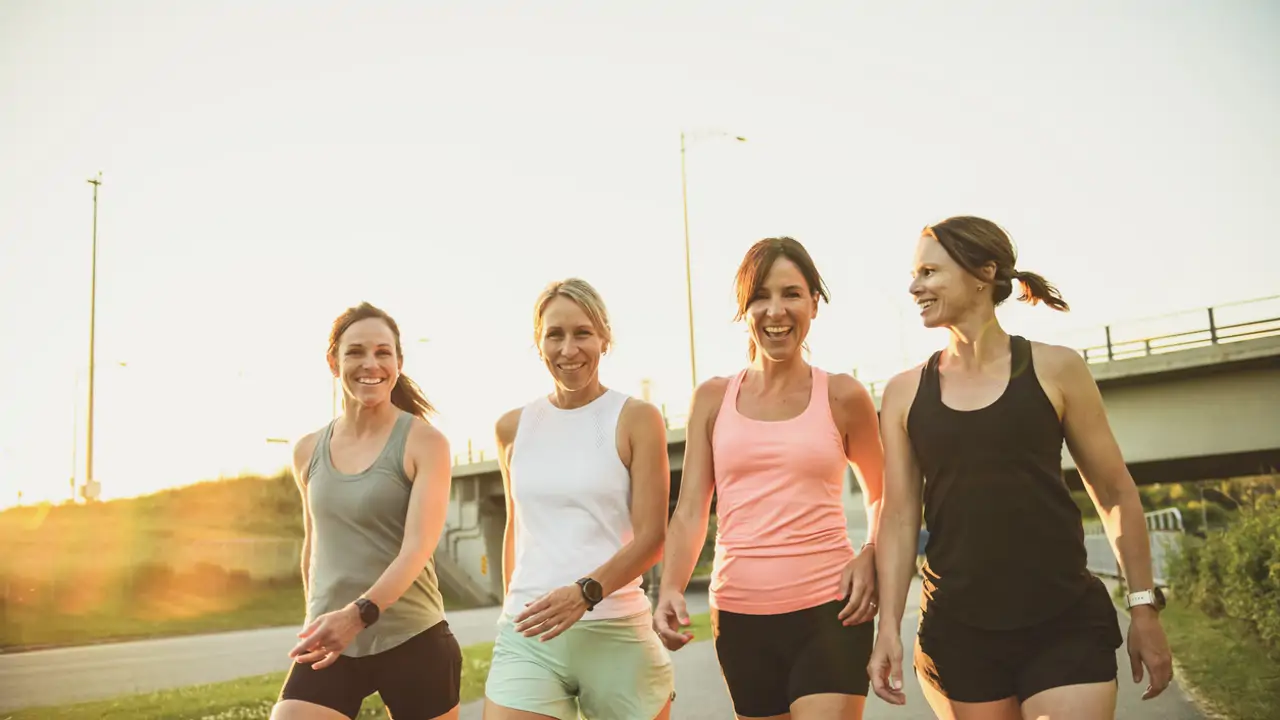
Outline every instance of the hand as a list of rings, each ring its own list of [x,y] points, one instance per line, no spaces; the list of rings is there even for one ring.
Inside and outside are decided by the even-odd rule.
[[[874,558],[873,545],[869,545],[846,565],[841,575],[841,591],[848,600],[844,608],[839,612],[838,617],[846,627],[873,620],[877,612],[877,582]]]
[[[343,651],[364,628],[358,609],[353,603],[341,609],[320,615],[303,629],[297,636],[303,639],[288,654],[297,662],[311,665],[313,669],[320,670],[335,663]]]
[[[1131,662],[1131,667],[1134,684],[1141,682],[1145,665],[1149,678],[1149,683],[1142,696],[1143,701],[1156,697],[1167,687],[1172,678],[1172,659],[1167,640],[1156,610],[1152,607],[1143,605],[1131,608],[1131,620],[1128,633],[1127,649]]]
[[[905,705],[906,699],[903,689],[902,661],[903,651],[901,643],[900,632],[895,628],[888,628],[881,626],[867,669],[875,694],[888,703],[898,705]]]
[[[683,631],[678,630],[676,625],[687,626],[691,624],[684,597],[682,593],[660,593],[654,615],[653,626],[667,650],[678,651],[694,638],[693,632],[687,630]]]
[[[542,632],[540,640],[544,642],[549,641],[565,631],[581,618],[587,610],[587,604],[579,586],[575,584],[556,589],[536,600],[526,604],[526,608],[514,619],[516,631],[529,638]]]

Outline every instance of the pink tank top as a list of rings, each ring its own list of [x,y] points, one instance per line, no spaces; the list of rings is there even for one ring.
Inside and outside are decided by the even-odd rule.
[[[712,440],[718,522],[710,601],[717,609],[744,614],[782,614],[842,599],[841,573],[854,554],[847,534],[842,495],[847,462],[843,442],[830,411],[827,373],[812,367],[812,389],[808,406],[797,418],[781,421],[761,421],[748,418],[737,412],[737,398],[746,370],[731,379],[715,423]]]

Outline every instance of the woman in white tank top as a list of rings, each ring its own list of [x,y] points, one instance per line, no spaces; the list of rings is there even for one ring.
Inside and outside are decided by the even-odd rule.
[[[605,307],[594,287],[577,278],[549,284],[535,303],[534,323],[539,352],[554,381],[554,392],[502,416],[496,428],[507,509],[503,559],[504,604],[486,688],[485,720],[522,720],[529,718],[647,720],[668,718],[673,687],[670,657],[651,628],[651,609],[640,579],[661,557],[668,511],[669,477],[665,422],[656,407],[602,386],[597,368],[612,339]]]

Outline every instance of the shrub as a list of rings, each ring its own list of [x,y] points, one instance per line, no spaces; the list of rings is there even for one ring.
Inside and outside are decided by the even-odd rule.
[[[1255,628],[1260,638],[1272,648],[1280,649],[1280,504],[1274,495],[1256,497],[1252,507],[1244,507],[1232,523],[1224,529],[1211,531],[1202,539],[1189,534],[1184,536],[1170,561],[1169,572],[1173,589],[1210,616],[1226,616],[1245,621]]]

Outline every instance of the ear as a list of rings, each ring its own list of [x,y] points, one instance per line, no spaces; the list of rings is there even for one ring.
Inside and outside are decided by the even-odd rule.
[[[993,261],[989,261],[979,268],[980,271],[979,278],[989,284],[994,284],[997,274],[997,264]]]
[[[327,363],[331,371],[332,375],[336,378],[340,377],[339,369],[336,357],[330,354],[326,356]]]
[[[813,307],[810,320],[816,319],[818,313],[819,301],[820,297],[818,293],[813,293],[812,297],[813,301]]]

